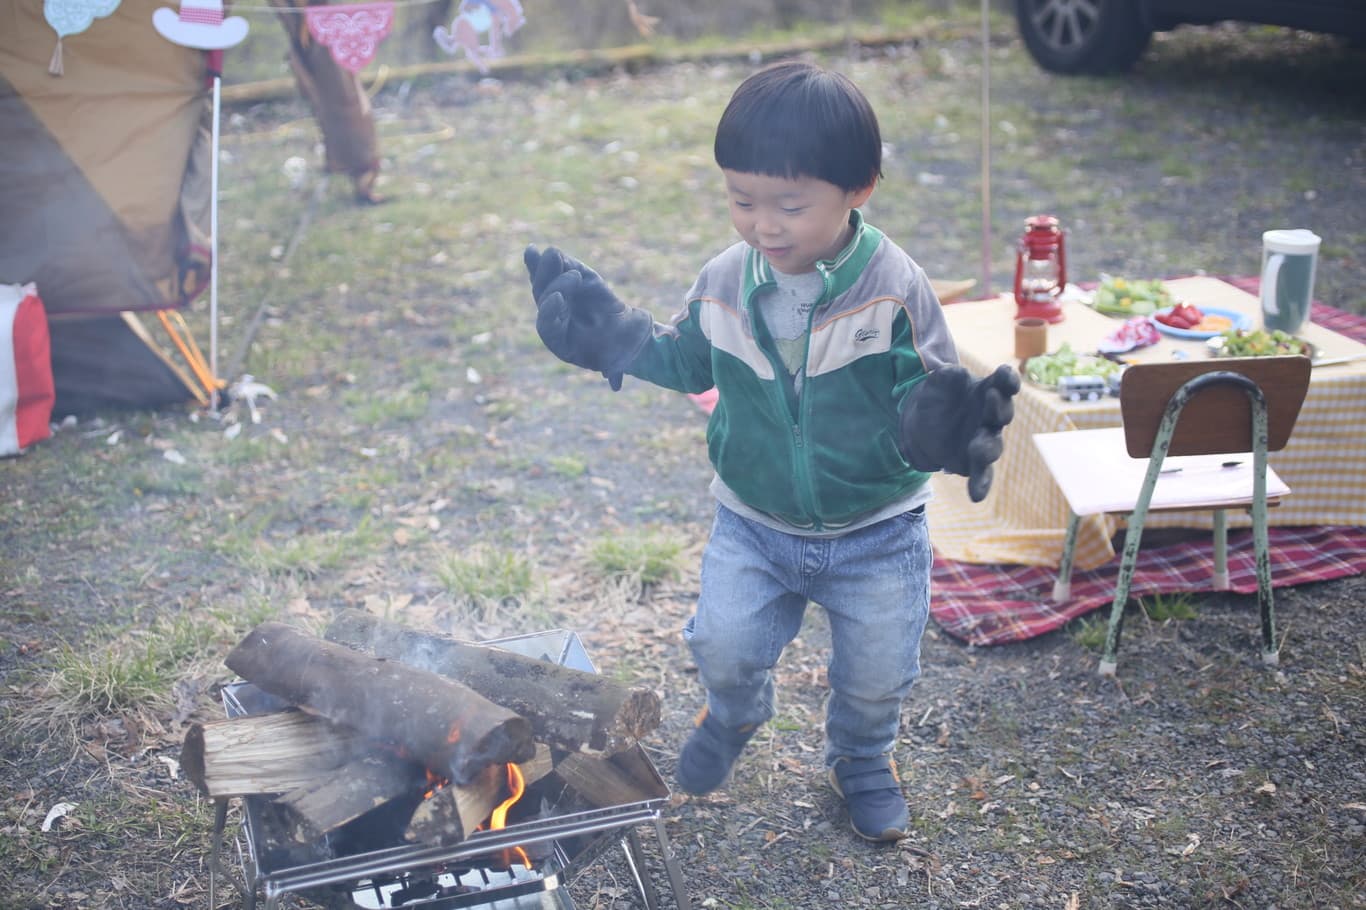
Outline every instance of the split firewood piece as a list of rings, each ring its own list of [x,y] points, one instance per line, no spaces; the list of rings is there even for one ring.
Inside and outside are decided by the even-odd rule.
[[[328,627],[325,638],[379,657],[395,660],[455,679],[529,720],[535,739],[558,749],[604,755],[624,751],[661,724],[661,700],[652,690],[641,687],[626,687],[598,675],[486,645],[470,643],[446,635],[419,631],[359,610],[343,610]]]
[[[393,755],[375,754],[354,759],[334,770],[327,778],[317,780],[276,798],[275,802],[289,811],[290,834],[297,843],[311,843],[345,824],[390,801],[406,796],[416,799],[427,781],[426,771],[418,764]]]
[[[555,774],[590,805],[596,808],[620,806],[652,799],[659,795],[660,783],[652,778],[650,771],[635,759],[640,750],[632,750],[606,758],[601,758],[572,753],[564,756],[555,764]],[[642,753],[638,756],[648,764]]]
[[[306,710],[365,732],[372,739],[387,743],[441,777],[459,783],[470,783],[486,765],[530,760],[536,746],[528,721],[457,681],[396,661],[379,659],[308,634],[278,622],[264,622],[251,631],[225,658],[226,666],[260,688]]]
[[[465,839],[488,820],[493,811],[508,797],[508,766],[489,766],[470,784],[445,786],[432,792],[414,811],[404,835],[409,842],[450,845]],[[553,766],[550,748],[538,743],[536,755],[529,761],[517,764],[525,788],[551,773]]]
[[[354,756],[370,750],[374,745],[356,730],[292,709],[260,715],[251,715],[193,724],[187,730],[181,753],[181,768],[187,778],[209,797],[218,798],[267,793],[283,793],[322,779]]]

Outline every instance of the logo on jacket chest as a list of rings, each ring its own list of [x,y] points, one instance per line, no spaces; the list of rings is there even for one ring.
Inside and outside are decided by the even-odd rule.
[[[880,335],[880,329],[865,327],[857,330],[854,334],[854,341],[857,343],[865,343],[877,339]]]

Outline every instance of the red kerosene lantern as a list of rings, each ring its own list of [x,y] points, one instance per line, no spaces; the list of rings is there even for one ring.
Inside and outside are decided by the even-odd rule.
[[[1025,219],[1025,231],[1018,246],[1014,288],[1014,294],[1017,305],[1017,317],[1039,317],[1053,324],[1062,321],[1064,316],[1058,300],[1066,284],[1064,236],[1057,218],[1050,215],[1037,215]]]

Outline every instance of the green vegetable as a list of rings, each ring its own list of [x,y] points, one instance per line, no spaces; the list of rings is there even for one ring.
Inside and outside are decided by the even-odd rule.
[[[1291,354],[1307,354],[1309,350],[1307,343],[1281,330],[1274,330],[1270,332],[1260,329],[1250,331],[1233,329],[1222,333],[1223,342],[1218,351],[1218,355],[1233,357],[1268,356]]]
[[[1026,363],[1026,374],[1031,381],[1050,388],[1056,387],[1060,379],[1065,376],[1095,376],[1104,378],[1121,371],[1124,367],[1116,362],[1092,355],[1078,355],[1066,341],[1053,353],[1031,357]]]
[[[1121,277],[1104,276],[1094,295],[1093,306],[1099,312],[1109,315],[1133,316],[1138,315],[1150,315],[1158,310],[1174,305],[1174,300],[1161,280],[1128,279]]]

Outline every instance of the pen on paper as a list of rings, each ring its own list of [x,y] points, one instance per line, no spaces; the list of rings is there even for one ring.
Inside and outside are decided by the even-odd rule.
[[[1176,466],[1174,467],[1165,467],[1160,470],[1159,474],[1171,474],[1181,472],[1182,466]],[[1220,468],[1225,469],[1239,466],[1242,462],[1235,460],[1233,461],[1226,461],[1221,463]]]

